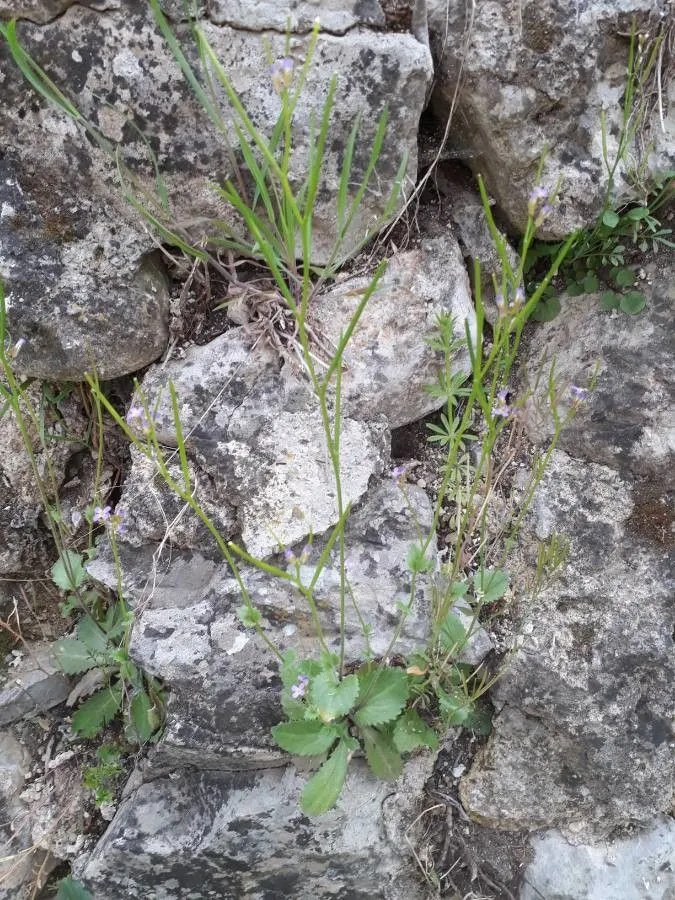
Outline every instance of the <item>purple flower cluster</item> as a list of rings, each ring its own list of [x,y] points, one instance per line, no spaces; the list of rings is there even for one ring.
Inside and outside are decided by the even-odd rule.
[[[278,94],[288,89],[292,81],[294,66],[293,60],[289,58],[285,57],[274,62],[270,69],[270,75],[274,89]]]
[[[569,392],[573,400],[575,406],[587,401],[590,395],[590,391],[586,389],[573,384],[570,387]]]
[[[535,227],[539,227],[543,222],[553,211],[552,200],[552,191],[542,185],[537,185],[530,194],[528,200],[528,214],[535,219]]]
[[[512,414],[512,407],[507,403],[508,394],[508,389],[502,389],[497,392],[495,402],[492,409],[493,416],[507,418]]]
[[[290,691],[291,697],[296,700],[303,698],[305,696],[307,688],[309,684],[309,677],[305,675],[299,675],[295,684],[291,685]]]
[[[402,465],[401,466],[397,466],[392,469],[391,474],[392,479],[398,486],[402,488],[405,483],[408,470],[406,466]]]
[[[111,514],[111,507],[109,506],[102,507],[96,506],[93,511],[92,522],[95,523],[103,523],[109,521]]]
[[[300,554],[298,555],[290,548],[284,549],[284,558],[287,564],[292,564],[303,565],[308,559],[311,552],[311,546],[307,543],[303,548]]]
[[[123,535],[127,530],[125,522],[126,513],[124,509],[120,508],[113,513],[111,507],[107,505],[102,507],[98,506],[94,507],[92,518],[92,523],[99,523],[108,524],[113,527],[116,535]]]
[[[154,417],[151,413],[150,419],[143,406],[138,403],[133,403],[129,409],[126,416],[126,421],[129,426],[135,427],[144,432],[148,432],[155,423]]]

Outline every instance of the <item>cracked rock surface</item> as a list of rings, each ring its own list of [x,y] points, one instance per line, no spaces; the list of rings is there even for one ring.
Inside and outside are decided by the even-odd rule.
[[[629,0],[619,3],[602,0],[537,0],[515,4],[492,2],[468,4],[428,0],[429,30],[438,74],[433,103],[443,122],[447,116],[461,72],[461,84],[450,144],[474,171],[486,177],[489,188],[513,229],[522,231],[526,220],[528,200],[543,152],[549,152],[544,184],[552,189],[560,179],[560,203],[555,206],[539,236],[559,240],[578,228],[594,224],[602,204],[608,178],[602,152],[602,110],[606,117],[606,138],[610,165],[616,156],[632,19],[654,40],[673,19],[670,0]],[[665,116],[647,101],[639,132],[646,172],[665,172],[675,165],[675,80],[663,77]],[[630,194],[630,183],[623,163],[616,170],[616,194]]]
[[[0,158],[0,273],[5,279],[12,335],[27,340],[20,363],[26,374],[44,378],[77,379],[95,367],[103,379],[139,370],[162,355],[168,341],[168,294],[165,276],[152,253],[155,246],[140,218],[121,198],[114,160],[65,117],[28,89],[3,44],[0,48],[0,77],[4,101],[0,116],[0,132],[11,151]],[[196,243],[214,233],[213,218],[237,222],[218,194],[217,184],[234,175],[224,142],[197,103],[154,24],[147,4],[126,2],[105,4],[4,5],[1,12],[40,20],[20,22],[19,35],[29,51],[113,148],[118,147],[138,186],[125,186],[148,206],[143,190],[153,193],[155,176],[141,131],[154,149],[171,204],[170,225]],[[358,13],[334,6],[348,33],[321,33],[295,120],[291,177],[299,188],[307,168],[311,122],[320,115],[334,71],[339,79],[314,226],[313,262],[324,263],[333,253],[337,228],[335,205],[345,147],[356,114],[362,118],[350,184],[357,185],[365,171],[379,116],[387,105],[390,125],[374,177],[336,258],[347,258],[384,210],[402,158],[407,158],[407,182],[415,181],[417,125],[433,70],[428,48],[410,35],[371,31],[361,26],[377,17],[377,4],[358,4]],[[237,6],[214,3],[202,27],[255,124],[265,136],[271,134],[281,107],[269,77],[269,59],[290,55],[299,67],[307,51],[308,34],[291,34],[289,48],[285,45],[286,13],[276,6],[273,20],[283,17],[283,31],[264,30],[265,14],[246,5],[245,22],[237,23]],[[221,97],[226,128],[232,114]],[[181,38],[190,41],[187,25],[178,25]],[[300,29],[306,16],[298,9]]]
[[[647,309],[640,324],[602,312],[596,297],[578,298],[569,314],[538,329],[521,364],[522,387],[545,360],[556,359],[562,406],[571,380],[581,386],[599,363],[597,389],[564,436],[540,485],[514,568],[526,573],[538,543],[558,534],[571,543],[562,574],[538,596],[528,613],[533,629],[493,694],[498,709],[493,734],[462,783],[462,798],[469,815],[488,826],[506,828],[556,828],[574,843],[599,841],[622,834],[627,825],[649,827],[655,818],[672,811],[675,764],[673,753],[672,686],[675,679],[672,471],[672,351],[665,311],[670,309],[672,254],[663,254],[651,273]],[[546,432],[546,419],[535,397],[522,414],[532,437]]]

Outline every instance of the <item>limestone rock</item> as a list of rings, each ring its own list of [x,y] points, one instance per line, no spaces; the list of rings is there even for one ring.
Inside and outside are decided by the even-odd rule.
[[[100,900],[137,900],[154,897],[170,900],[184,899],[187,887],[193,900],[206,900],[210,897],[239,898],[282,897],[297,900],[308,897],[347,896],[355,900],[392,899],[414,896],[418,885],[411,877],[406,839],[394,840],[389,836],[415,838],[416,801],[429,768],[425,756],[412,761],[412,778],[403,777],[395,787],[374,779],[360,762],[352,761],[344,792],[335,809],[315,820],[307,819],[297,805],[304,778],[294,767],[256,772],[218,773],[183,772],[147,783],[125,802],[93,854],[77,866],[76,873]],[[398,890],[406,885],[408,894]]]
[[[459,247],[451,235],[424,240],[419,248],[394,256],[369,301],[345,352],[345,370],[342,377],[343,408],[346,414],[359,419],[369,419],[381,413],[385,416],[391,429],[420,420],[442,403],[425,388],[434,382],[444,363],[441,354],[429,348],[428,340],[436,328],[437,317],[442,314],[454,316],[454,335],[464,340],[466,322],[473,334],[475,318],[469,282]],[[318,299],[313,317],[320,332],[336,344],[369,283],[369,278],[348,278]],[[464,351],[453,361],[452,372],[469,372],[468,354]]]
[[[46,23],[58,17],[76,2],[85,7],[101,11],[119,7],[123,0],[0,0],[0,19],[9,19],[14,18],[18,20],[26,19],[36,23]]]
[[[194,764],[211,767],[244,768],[283,763],[284,756],[272,740],[268,730],[281,716],[277,664],[254,633],[243,628],[235,612],[242,602],[240,589],[224,563],[219,564],[196,553],[173,555],[165,576],[161,564],[148,592],[147,556],[135,550],[131,553],[120,547],[128,594],[143,606],[133,633],[131,652],[138,663],[170,684],[169,720],[156,758],[175,764]],[[425,493],[410,487],[407,501],[396,485],[387,480],[376,486],[349,519],[346,538],[346,564],[352,593],[346,607],[346,655],[351,660],[362,659],[367,645],[354,602],[363,621],[370,626],[370,648],[376,657],[387,652],[400,614],[398,605],[410,601],[410,576],[404,563],[409,546],[417,539],[417,528],[429,528],[432,511]],[[261,611],[268,634],[282,649],[295,648],[299,655],[315,655],[317,642],[307,602],[287,583],[246,566],[241,574],[255,606]],[[339,652],[339,574],[335,547],[313,591],[329,649]],[[423,644],[429,632],[432,584],[428,578],[419,578],[412,608],[395,651],[404,653]],[[305,584],[311,579],[326,538],[317,536],[301,572]],[[99,563],[92,571],[107,581],[112,575]],[[275,564],[286,566],[278,557]]]
[[[272,0],[258,0],[251,2],[244,0],[210,0],[208,7],[208,16],[214,23],[252,31],[273,30],[284,33],[289,27],[293,33],[310,32],[316,19],[320,18],[322,31],[334,34],[342,34],[356,26],[367,26],[381,28],[386,24],[382,5],[376,0],[332,0],[318,4],[312,0],[303,0],[299,2],[277,3]]]
[[[645,270],[646,278],[640,285],[647,299],[647,308],[637,317],[603,312],[596,295],[563,299],[563,311],[554,321],[544,324],[536,333],[521,371],[521,383],[538,387],[522,414],[530,438],[539,444],[552,434],[552,422],[544,396],[548,373],[554,360],[559,390],[560,413],[564,415],[573,402],[568,390],[571,384],[586,386],[597,373],[595,390],[562,434],[559,446],[570,454],[618,468],[624,473],[634,473],[657,481],[661,490],[673,489],[675,449],[675,377],[673,373],[672,312],[675,295],[671,272],[675,256],[672,252],[664,252]]]
[[[50,644],[34,644],[27,646],[18,664],[8,669],[6,678],[0,690],[0,726],[7,725],[24,716],[34,715],[47,710],[65,701],[70,689],[69,681],[63,673],[57,669],[51,658]]]
[[[74,4],[60,17],[45,25],[22,24],[21,37],[57,84],[68,87],[73,101],[110,142],[123,144],[125,158],[143,190],[154,191],[154,171],[148,163],[147,145],[127,123],[136,110],[137,125],[150,136],[170,198],[172,226],[196,242],[213,231],[209,220],[234,217],[221,200],[214,185],[234,175],[227,148],[198,105],[153,22],[147,4],[126,4],[121,9],[98,12]],[[388,105],[390,125],[373,184],[367,192],[338,257],[349,256],[384,210],[402,158],[408,157],[407,185],[415,180],[417,126],[433,71],[429,50],[411,35],[386,33],[352,26],[379,19],[375,0],[371,3],[333,4],[336,17],[349,29],[345,35],[322,33],[295,118],[292,178],[299,184],[307,172],[310,123],[321,111],[333,72],[338,73],[338,87],[314,228],[313,262],[322,263],[331,256],[337,227],[335,205],[339,182],[339,168],[356,113],[364,114],[351,182],[355,185],[364,171],[380,113]],[[2,59],[3,88],[7,98],[2,124],[22,161],[42,173],[54,160],[67,159],[70,195],[61,200],[53,189],[51,172],[41,187],[47,203],[67,222],[55,225],[68,234],[88,224],[80,198],[90,198],[99,212],[89,228],[130,227],[136,216],[117,205],[114,216],[106,218],[96,200],[108,201],[115,189],[109,182],[113,164],[100,149],[91,147],[68,121],[30,95],[13,64]],[[272,3],[260,8],[222,3],[210,5],[211,20],[203,21],[203,29],[255,124],[269,136],[279,115],[280,102],[269,77],[269,59],[290,55],[299,66],[307,50],[308,34],[293,34],[286,48],[286,12]],[[190,43],[188,25],[178,25],[180,36]],[[130,257],[117,250],[124,268],[130,269]],[[106,243],[98,237],[91,248],[102,245],[109,260]],[[296,6],[300,30],[306,13]],[[81,173],[82,189],[76,190],[75,172]],[[256,19],[255,31],[246,30],[252,16]],[[232,115],[224,105],[222,114],[227,122]],[[95,52],[83,53],[81,48],[96,48]],[[146,238],[144,250],[153,247]]]
[[[199,467],[219,483],[219,491],[237,508],[241,536],[248,551],[261,558],[299,541],[312,532],[320,535],[338,519],[334,479],[325,447],[325,437],[317,401],[305,381],[297,377],[270,352],[252,349],[243,329],[233,329],[204,347],[189,348],[184,359],[150,371],[143,382],[143,391],[155,413],[157,435],[170,446],[176,442],[168,383],[172,380],[177,395],[183,431]],[[381,421],[366,423],[345,416],[342,423],[341,472],[344,503],[357,501],[366,491],[371,476],[381,474],[388,458],[386,425]]]
[[[533,556],[533,544],[556,533],[571,540],[568,562],[561,576],[541,593],[530,615],[535,627],[494,692],[494,703],[500,711],[493,721],[494,732],[461,785],[462,801],[471,816],[492,827],[513,828],[555,827],[576,838],[600,839],[628,822],[644,824],[671,808],[674,770],[671,698],[675,666],[673,645],[672,564],[660,545],[635,529],[631,486],[608,467],[576,460],[557,450],[535,498],[530,535],[523,537],[526,557]]]
[[[528,200],[543,151],[548,150],[544,184],[552,189],[561,178],[560,202],[541,230],[541,237],[560,238],[597,219],[608,178],[602,152],[602,109],[606,109],[606,138],[610,165],[615,157],[626,78],[631,20],[654,39],[666,27],[672,12],[668,0],[631,0],[617,4],[601,0],[579,3],[568,0],[536,0],[515,4],[488,2],[465,5],[429,0],[429,29],[438,73],[433,103],[439,118],[445,123],[459,78],[461,83],[450,140],[472,169],[485,175],[490,191],[513,228],[522,232],[526,218]],[[644,95],[637,100],[647,106],[638,136],[643,149],[655,141],[659,149],[650,162],[661,171],[672,169],[675,161],[675,131],[671,112],[664,120],[665,134],[657,111]],[[628,187],[623,163],[617,171],[617,192],[625,195]],[[661,77],[668,93],[668,77],[665,68]]]
[[[563,897],[567,900],[666,900],[675,895],[675,825],[672,819],[664,818],[645,830],[630,836],[596,845],[571,845],[557,832],[546,832],[533,840],[534,858],[525,871],[520,900],[539,900],[551,897]]]

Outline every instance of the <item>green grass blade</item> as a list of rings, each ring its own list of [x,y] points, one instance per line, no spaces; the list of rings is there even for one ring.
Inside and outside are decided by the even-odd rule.
[[[169,386],[175,435],[184,482],[184,489],[187,493],[191,491],[191,479],[189,470],[184,438],[180,416],[177,394],[173,382],[169,380]]]

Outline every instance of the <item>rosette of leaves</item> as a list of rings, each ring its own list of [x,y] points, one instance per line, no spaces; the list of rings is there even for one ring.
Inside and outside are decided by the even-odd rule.
[[[72,717],[72,731],[83,738],[93,738],[121,712],[124,718],[126,736],[131,742],[144,743],[152,739],[159,729],[163,718],[163,702],[159,684],[135,665],[128,655],[127,640],[134,617],[122,601],[111,602],[102,612],[102,597],[94,589],[86,590],[87,576],[82,557],[72,551],[65,551],[52,569],[52,578],[57,586],[72,596],[79,595],[81,604],[88,610],[78,622],[74,636],[58,640],[53,647],[53,655],[56,663],[66,675],[87,675],[76,689],[81,695],[96,690],[79,707]],[[82,602],[82,598],[90,599],[89,594],[95,594],[98,602]]]
[[[324,654],[321,660],[299,660],[292,650],[284,655],[280,671],[283,684],[282,703],[288,720],[272,728],[273,736],[281,748],[294,755],[323,758],[321,765],[302,790],[300,806],[307,815],[317,815],[326,812],[336,804],[346,779],[350,759],[356,751],[363,751],[370,768],[377,777],[386,780],[396,780],[403,768],[402,754],[424,746],[434,750],[438,745],[438,737],[415,710],[406,708],[411,691],[411,680],[404,669],[365,663],[354,672],[340,678],[337,673],[337,659],[331,654]]]

